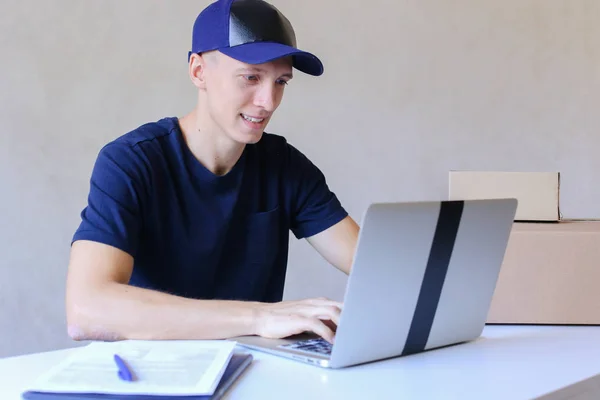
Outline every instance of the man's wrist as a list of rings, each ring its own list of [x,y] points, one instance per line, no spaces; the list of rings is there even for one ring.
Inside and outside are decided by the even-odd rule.
[[[247,318],[247,329],[250,335],[259,335],[261,330],[260,325],[261,327],[262,313],[262,308],[263,304],[259,302],[250,302],[246,304]]]

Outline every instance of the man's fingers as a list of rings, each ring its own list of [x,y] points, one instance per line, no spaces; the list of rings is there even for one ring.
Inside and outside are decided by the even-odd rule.
[[[323,317],[322,319],[327,319],[327,318],[331,320],[337,325],[339,325],[340,316],[341,310],[335,306],[329,306],[325,307],[322,308],[326,312],[323,314],[321,314],[320,318]]]
[[[334,332],[334,335],[337,331],[337,324],[332,321],[327,319],[323,319],[322,322],[330,329]]]
[[[307,318],[303,321],[305,321],[304,330],[313,332],[329,342],[333,344],[335,334],[332,330],[325,325],[322,321],[317,318]]]
[[[326,297],[318,297],[320,298],[308,299],[307,301],[309,304],[317,306],[334,306],[340,309],[341,311],[343,308],[343,303],[325,298]]]
[[[340,313],[342,312],[335,306],[328,305],[330,306],[312,306],[304,307],[300,312],[303,316],[311,318],[328,319],[333,321],[337,325],[339,325]]]

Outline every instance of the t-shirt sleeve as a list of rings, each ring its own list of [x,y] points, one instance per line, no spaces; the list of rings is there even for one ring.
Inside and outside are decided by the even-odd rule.
[[[290,229],[298,239],[312,236],[327,229],[345,218],[348,214],[335,194],[330,190],[325,177],[321,170],[302,153],[293,146],[288,144],[289,163],[293,197],[291,203],[292,204]]]
[[[112,143],[105,146],[100,152],[95,162],[91,177],[87,204],[81,213],[81,222],[73,238],[73,242],[80,240],[86,240],[98,242],[115,247],[135,256],[139,240],[142,221],[141,213],[143,198],[143,188],[144,174],[138,157],[131,147],[125,144]]]

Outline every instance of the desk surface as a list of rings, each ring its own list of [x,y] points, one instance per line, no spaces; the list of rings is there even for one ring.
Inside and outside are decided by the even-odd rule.
[[[600,327],[500,326],[487,326],[479,339],[472,342],[408,356],[337,370],[327,370],[254,351],[255,361],[227,395],[228,399],[365,399],[403,398],[408,399],[531,399],[577,383],[600,373]],[[0,399],[5,400],[17,400],[24,389],[40,374],[64,358],[72,349],[0,359]]]

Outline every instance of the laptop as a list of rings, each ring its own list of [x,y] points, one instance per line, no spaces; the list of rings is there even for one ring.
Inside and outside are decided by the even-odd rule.
[[[516,212],[517,199],[463,200],[371,204],[365,212],[343,302],[343,308],[333,345],[314,334],[306,333],[282,339],[273,339],[256,336],[241,336],[233,338],[240,346],[273,354],[326,368],[339,368],[418,353],[471,341],[479,338],[485,325]]]

